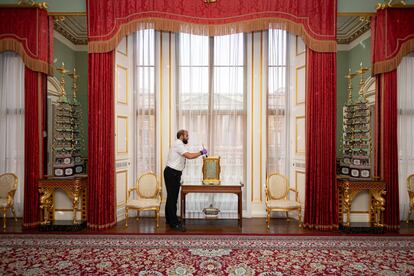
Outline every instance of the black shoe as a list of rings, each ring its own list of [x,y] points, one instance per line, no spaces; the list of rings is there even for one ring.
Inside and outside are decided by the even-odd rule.
[[[181,224],[177,224],[173,225],[170,225],[171,229],[176,230],[174,231],[186,232],[186,228]]]

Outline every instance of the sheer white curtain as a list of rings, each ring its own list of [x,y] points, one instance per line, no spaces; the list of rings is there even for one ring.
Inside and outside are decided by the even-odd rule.
[[[135,128],[136,132],[135,136],[137,148],[136,146],[135,167],[137,177],[144,173],[149,171],[156,172],[156,124],[155,69],[155,30],[151,29],[141,30],[135,33],[136,56],[135,54],[136,77],[134,79],[134,85],[135,89],[134,98]]]
[[[399,160],[399,187],[400,209],[400,220],[404,220],[407,218],[409,207],[406,178],[409,174],[414,174],[414,92],[414,55],[412,54],[403,58],[397,70],[398,96],[398,138]]]
[[[286,160],[288,156],[287,133],[288,132],[287,119],[288,104],[287,99],[287,92],[288,88],[287,83],[287,32],[283,30],[271,29],[268,32],[268,78],[267,113],[268,135],[267,144],[267,170],[268,174],[273,173],[281,173],[287,175]]]
[[[223,184],[228,183],[238,184],[245,179],[244,165],[245,161],[245,139],[246,117],[244,79],[244,41],[243,34],[238,34],[215,37],[200,36],[188,34],[178,34],[178,82],[177,105],[177,121],[178,129],[187,129],[189,133],[189,150],[194,151],[199,151],[203,144],[209,151],[209,155],[221,156],[221,179]],[[186,217],[193,218],[203,217],[202,209],[211,205],[220,209],[219,218],[237,218],[237,199],[235,195],[221,194],[191,194],[187,196],[186,211]],[[182,178],[184,183],[201,183],[202,175],[202,160],[199,158],[194,160],[188,160]]]
[[[7,172],[15,173],[19,178],[18,188],[16,192],[14,204],[17,216],[21,217],[23,214],[24,172],[24,75],[25,69],[24,64],[20,56],[12,52],[5,52],[0,54],[0,174]]]

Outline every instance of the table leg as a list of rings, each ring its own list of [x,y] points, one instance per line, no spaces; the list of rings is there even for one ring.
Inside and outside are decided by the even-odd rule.
[[[186,193],[183,193],[182,191],[181,196],[181,216],[182,224],[185,224],[185,206],[186,208],[185,204],[186,200],[185,202]]]
[[[80,187],[76,185],[75,185],[72,193],[73,197],[72,201],[73,215],[73,224],[77,224],[77,219],[76,217],[79,201]]]
[[[240,193],[237,194],[238,198],[238,226],[241,227],[242,227],[242,194]]]

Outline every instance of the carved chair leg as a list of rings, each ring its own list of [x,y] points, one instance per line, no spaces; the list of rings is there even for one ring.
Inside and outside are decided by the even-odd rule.
[[[288,213],[288,211],[284,212],[286,213],[286,220],[289,222],[290,221]]]
[[[129,213],[127,206],[125,209],[125,227],[128,227],[128,211]]]
[[[17,219],[14,206],[12,207],[12,211],[14,218],[14,219],[17,223]]]
[[[266,216],[267,227],[268,231],[270,228],[270,211],[271,210],[267,209],[267,218]]]
[[[140,211],[137,210],[137,215],[136,219],[139,223],[140,217]]]
[[[299,222],[299,226],[301,229],[303,225],[302,220],[301,208],[299,208],[298,211],[298,218]]]
[[[410,208],[407,218],[406,222],[408,225],[409,222],[412,210],[411,208]]]
[[[156,228],[159,228],[159,223],[160,217],[159,210],[156,210]]]

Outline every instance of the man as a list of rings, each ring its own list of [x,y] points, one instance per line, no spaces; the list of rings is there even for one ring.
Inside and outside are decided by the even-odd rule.
[[[188,142],[188,130],[179,130],[177,133],[176,140],[170,149],[167,160],[166,167],[164,171],[164,177],[167,193],[167,199],[165,207],[165,212],[166,222],[170,225],[172,229],[180,231],[185,231],[185,229],[179,221],[177,215],[177,203],[181,182],[181,178],[182,172],[185,166],[186,159],[194,159],[207,154],[207,150],[204,148],[199,152],[189,152],[185,146]]]

